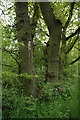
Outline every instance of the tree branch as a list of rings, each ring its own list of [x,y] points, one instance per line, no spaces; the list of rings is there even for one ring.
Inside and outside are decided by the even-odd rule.
[[[5,66],[3,67],[8,67],[9,69],[10,71],[10,68],[12,72],[16,72],[16,69],[12,66],[9,64],[2,63],[2,67]]]
[[[61,25],[60,21],[56,19],[55,14],[54,16],[53,11],[50,6],[49,2],[40,2],[40,4],[39,2],[42,13],[43,16],[46,24],[48,28],[49,32],[53,32],[55,24],[59,24],[58,23]]]
[[[65,53],[67,54],[71,51],[79,37],[79,34],[76,39],[75,39],[70,43],[68,43],[68,45],[66,47]]]
[[[9,64],[3,64],[2,62],[2,66],[6,66],[11,68],[13,67]]]
[[[64,28],[66,29],[68,26],[72,17],[72,13],[74,8],[75,2],[72,2],[70,6],[70,10],[68,19],[66,23],[65,24]]]
[[[80,32],[80,26],[75,32],[70,35],[71,36],[66,37],[66,41],[71,38],[75,36],[76,34]]]
[[[80,49],[76,47],[73,48],[75,48],[80,51]]]
[[[80,56],[77,57],[79,58],[77,58],[70,63],[70,65],[74,64],[76,62],[80,59]]]
[[[41,31],[48,37],[50,37],[48,33],[47,34],[45,30],[44,32],[41,28],[40,31]]]
[[[34,8],[34,12],[31,25],[32,27],[32,31],[36,31],[35,30],[37,24],[37,21],[39,17],[39,7],[38,3],[35,3]],[[35,32],[32,33],[32,38],[34,38]]]
[[[18,60],[15,58],[11,51],[8,50],[4,48],[1,50],[8,52],[11,56],[16,62],[18,64],[19,64]]]

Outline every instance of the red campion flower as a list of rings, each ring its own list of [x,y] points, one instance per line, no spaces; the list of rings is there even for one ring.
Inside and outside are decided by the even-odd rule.
[[[56,88],[56,91],[58,91],[58,88]]]

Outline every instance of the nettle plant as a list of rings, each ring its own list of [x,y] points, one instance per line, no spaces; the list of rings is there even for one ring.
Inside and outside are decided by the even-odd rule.
[[[55,85],[50,84],[52,83],[47,83],[42,86],[41,87],[40,91],[40,95],[39,99],[46,101],[48,101],[52,99],[53,97],[53,100],[61,98],[60,99],[66,100],[64,99],[70,99],[71,97],[71,87],[69,86],[71,86],[70,82],[66,82],[68,83],[66,84],[63,82],[60,83],[56,83]]]
[[[53,91],[53,95],[55,99],[58,97],[59,97],[65,100],[65,99],[69,99],[71,97],[70,86],[69,84],[61,84],[59,83],[55,85]]]

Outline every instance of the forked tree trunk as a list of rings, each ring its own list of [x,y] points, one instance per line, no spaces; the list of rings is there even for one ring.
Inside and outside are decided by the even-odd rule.
[[[19,74],[20,74],[24,75],[21,77],[20,78],[21,82],[23,83],[24,89],[24,94],[30,96],[28,95],[32,95],[35,96],[36,94],[35,89],[35,85],[34,72],[33,57],[33,49],[32,42],[31,31],[28,15],[28,3],[24,2],[16,2],[15,4],[16,8],[16,12],[17,26],[18,39],[19,45],[19,51],[20,61],[19,70]],[[26,74],[24,77],[25,72],[26,73],[29,75],[33,75],[32,76],[30,79]]]

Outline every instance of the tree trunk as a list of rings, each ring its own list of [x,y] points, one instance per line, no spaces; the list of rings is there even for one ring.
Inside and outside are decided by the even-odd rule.
[[[49,32],[49,36],[50,36],[49,40],[48,53],[48,57],[47,72],[47,81],[50,81],[52,84],[52,82],[56,82],[58,81],[59,71],[59,51],[61,36],[60,38],[61,32],[61,25],[60,21],[56,19],[51,8],[49,3],[48,2],[46,3],[40,3],[40,6],[42,13],[43,16],[46,24],[48,28]]]
[[[59,71],[59,54],[60,40],[60,27],[57,23],[54,27],[53,31],[54,32],[50,33],[49,43],[48,56],[48,69],[47,80],[51,81],[52,82],[57,82],[58,81]]]
[[[62,37],[62,42],[59,56],[59,79],[62,79],[63,74],[65,76],[66,75],[65,70],[67,63],[67,56],[65,52],[66,46],[66,41],[65,32],[63,30]]]
[[[20,62],[19,69],[20,79],[23,84],[24,88],[24,94],[30,96],[28,95],[32,95],[35,96],[36,92],[35,94],[35,85],[34,72],[33,57],[33,48],[32,43],[31,30],[29,21],[28,12],[28,3],[24,2],[19,2],[17,3],[16,1],[15,6],[16,6],[16,10],[17,26],[18,39],[19,45],[19,50]],[[31,77],[28,76],[31,75]],[[28,75],[25,74],[27,73]]]

